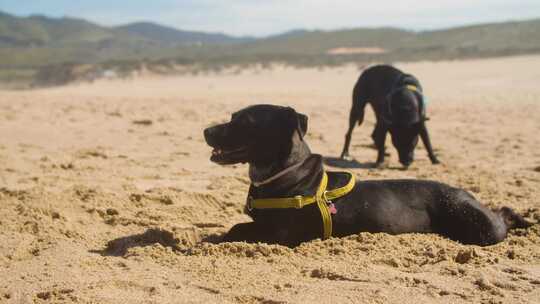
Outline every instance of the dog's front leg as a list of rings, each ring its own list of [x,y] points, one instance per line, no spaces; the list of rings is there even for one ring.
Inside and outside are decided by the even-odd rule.
[[[259,242],[270,243],[283,243],[277,232],[265,225],[263,225],[257,222],[250,222],[248,223],[244,223],[238,224],[232,227],[224,236],[222,240],[224,242],[242,242],[255,243]]]
[[[425,125],[423,122],[420,128],[420,135],[426,149],[428,153],[428,155],[433,165],[434,164],[439,164],[440,162],[434,154],[430,139],[429,134]]]
[[[258,233],[258,225],[254,222],[245,223],[237,224],[230,229],[223,237],[222,242],[244,242],[253,243],[259,241],[261,236]]]
[[[286,229],[272,229],[266,225],[255,222],[250,222],[248,223],[242,223],[234,226],[222,237],[222,242],[239,242],[256,243],[279,244],[287,246],[291,246],[291,243],[288,237],[289,235]]]

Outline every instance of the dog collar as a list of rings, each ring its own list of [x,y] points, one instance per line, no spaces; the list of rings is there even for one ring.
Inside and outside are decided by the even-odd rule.
[[[249,210],[256,209],[283,209],[292,208],[299,209],[316,202],[320,211],[323,223],[323,239],[326,239],[332,236],[332,227],[331,208],[334,208],[332,201],[349,193],[355,187],[355,178],[353,174],[346,172],[350,177],[349,181],[345,186],[331,190],[327,190],[328,180],[328,176],[326,172],[323,172],[323,176],[316,193],[315,196],[306,196],[298,195],[293,197],[283,198],[274,198],[254,199],[251,197],[248,198],[247,207]]]

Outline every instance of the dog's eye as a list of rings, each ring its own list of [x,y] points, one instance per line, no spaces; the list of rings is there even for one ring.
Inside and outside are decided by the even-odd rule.
[[[246,117],[243,118],[238,121],[239,125],[243,127],[247,127],[251,125],[252,124],[252,120]]]
[[[231,123],[234,125],[236,125],[242,127],[247,127],[251,126],[255,122],[251,116],[247,115],[237,115],[233,114],[231,119]]]

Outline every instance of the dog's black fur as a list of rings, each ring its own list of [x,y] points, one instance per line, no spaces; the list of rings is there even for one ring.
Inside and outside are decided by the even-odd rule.
[[[340,158],[348,158],[351,138],[353,130],[356,124],[361,125],[364,119],[365,107],[367,103],[371,104],[376,116],[376,124],[372,134],[372,138],[378,151],[376,166],[380,166],[384,161],[386,136],[388,132],[391,134],[393,146],[397,149],[400,163],[407,167],[414,161],[414,150],[418,142],[419,134],[424,144],[432,164],[439,164],[438,160],[434,153],[426,126],[425,102],[423,94],[406,89],[406,85],[412,85],[422,90],[420,83],[414,76],[407,74],[389,65],[378,65],[367,69],[361,74],[353,90],[353,102],[349,120],[349,127],[345,137],[345,144]]]
[[[338,213],[332,215],[334,236],[340,237],[361,232],[384,232],[392,234],[419,232],[436,233],[466,244],[488,245],[497,243],[504,239],[509,229],[530,226],[525,220],[510,209],[505,207],[495,213],[483,206],[471,195],[463,190],[433,181],[409,180],[386,180],[382,181],[359,181],[350,193],[334,201]],[[301,164],[297,169],[259,187],[251,185],[248,196],[254,198],[270,198],[291,197],[297,195],[314,195],[322,177],[323,172],[322,157],[312,153],[303,138],[307,129],[307,117],[291,108],[268,105],[255,105],[233,114],[230,122],[207,128],[204,133],[207,144],[214,148],[211,160],[219,164],[249,163],[249,173],[252,183],[261,182],[281,171],[296,164]],[[322,236],[322,219],[316,203],[300,209],[246,210],[255,221],[236,225],[224,236],[224,241],[265,242],[293,246]],[[349,180],[346,174],[330,173],[328,190],[344,185]]]

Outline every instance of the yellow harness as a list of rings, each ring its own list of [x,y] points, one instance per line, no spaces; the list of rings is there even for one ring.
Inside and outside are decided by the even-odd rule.
[[[321,215],[323,223],[323,239],[326,239],[332,236],[332,220],[329,206],[333,200],[348,194],[355,187],[355,178],[353,174],[346,172],[350,177],[349,181],[345,186],[331,190],[327,190],[328,180],[328,176],[326,172],[323,172],[323,176],[315,196],[306,196],[298,195],[293,197],[283,198],[248,199],[248,208],[255,209],[279,209],[292,208],[299,209],[316,202],[318,205]]]

